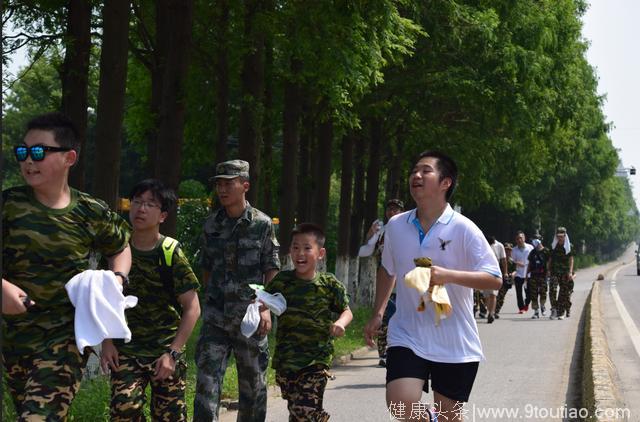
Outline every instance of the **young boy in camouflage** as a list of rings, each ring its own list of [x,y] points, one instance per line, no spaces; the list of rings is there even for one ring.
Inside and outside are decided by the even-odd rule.
[[[133,259],[130,276],[130,284],[125,293],[138,297],[138,305],[126,311],[128,325],[132,333],[132,342],[105,340],[102,347],[101,363],[104,371],[111,368],[111,421],[133,421],[144,420],[143,409],[146,399],[146,385],[151,384],[151,414],[153,420],[172,421],[186,421],[185,386],[187,365],[182,357],[182,350],[188,339],[200,314],[200,308],[197,293],[199,285],[186,257],[175,241],[162,235],[158,229],[175,206],[176,198],[174,192],[155,179],[147,179],[134,186],[129,196],[131,203],[129,217],[133,230],[130,243]]]
[[[276,380],[281,389],[283,398],[287,400],[290,414],[290,421],[328,421],[329,415],[323,408],[323,397],[333,353],[333,337],[343,336],[347,325],[351,322],[353,316],[348,305],[348,296],[342,283],[329,273],[317,273],[316,268],[317,261],[324,258],[326,252],[324,248],[325,236],[321,228],[312,223],[302,223],[293,230],[291,238],[290,255],[295,268],[291,271],[281,271],[266,287],[266,291],[272,293],[281,292],[287,301],[287,310],[278,319],[276,338],[276,348],[272,365],[276,372]]]
[[[77,274],[90,268],[89,257],[91,251],[97,251],[108,258],[109,267],[116,272],[117,279],[125,283],[131,262],[127,224],[103,202],[68,186],[68,172],[78,159],[79,147],[77,131],[69,119],[57,112],[36,117],[29,122],[23,142],[13,149],[26,185],[8,189],[3,192],[3,294],[10,296],[3,299],[3,313],[12,313],[4,316],[3,355],[7,383],[19,420],[66,420],[69,407],[79,387],[88,352],[81,355],[76,345],[74,331],[74,309],[64,288],[66,282]],[[12,304],[5,312],[4,303]]]

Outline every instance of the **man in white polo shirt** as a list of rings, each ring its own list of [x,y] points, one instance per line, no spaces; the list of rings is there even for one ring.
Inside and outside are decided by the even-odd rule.
[[[451,158],[437,151],[426,151],[420,155],[409,177],[410,192],[418,208],[394,216],[387,225],[381,266],[377,275],[376,295],[373,314],[365,328],[365,338],[371,347],[380,327],[386,303],[397,277],[397,309],[389,324],[387,359],[387,381],[386,396],[388,408],[392,415],[402,421],[412,415],[411,409],[424,408],[420,403],[422,391],[428,391],[428,379],[434,392],[434,402],[437,412],[447,421],[463,420],[462,404],[468,400],[483,353],[473,312],[473,289],[498,289],[501,285],[501,273],[496,257],[482,233],[472,221],[453,210],[448,202],[455,187],[457,178],[457,166]],[[433,306],[428,306],[424,312],[417,311],[421,298],[416,290],[405,285],[404,276],[415,267],[413,258],[428,257],[432,259],[431,284],[445,285],[452,307],[452,314],[436,326]],[[399,409],[407,411],[400,414]]]

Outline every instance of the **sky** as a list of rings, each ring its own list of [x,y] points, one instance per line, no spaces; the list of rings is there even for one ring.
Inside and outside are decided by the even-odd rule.
[[[640,107],[635,106],[640,98],[640,57],[636,45],[640,37],[640,25],[637,20],[640,15],[640,0],[593,0],[583,18],[583,38],[589,42],[590,46],[587,52],[587,60],[595,68],[598,78],[598,92],[606,97],[604,104],[604,113],[608,121],[612,123],[611,138],[614,145],[619,151],[623,166],[628,168],[633,166],[640,170],[640,141],[635,138],[640,137]],[[640,174],[630,177],[636,203],[640,210]],[[25,65],[23,53],[16,56],[8,71],[15,75],[18,68]]]
[[[619,154],[625,167],[635,166],[640,171],[640,130],[640,109],[637,102],[640,98],[640,55],[636,44],[640,38],[640,26],[637,19],[640,14],[640,0],[592,0],[583,20],[583,38],[591,43],[587,53],[587,60],[595,69],[598,76],[598,93],[606,95],[604,106],[604,114],[613,127],[609,135],[615,147],[620,149]],[[633,187],[636,204],[640,209],[640,172],[634,176],[629,176]]]

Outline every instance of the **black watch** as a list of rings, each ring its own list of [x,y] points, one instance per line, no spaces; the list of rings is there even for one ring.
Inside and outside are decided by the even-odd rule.
[[[174,361],[175,362],[177,362],[179,360],[183,353],[170,348],[169,348],[166,353],[168,353]]]
[[[122,278],[123,282],[123,287],[127,287],[129,283],[129,279],[127,275],[121,272],[117,271],[113,273],[115,276],[119,276]]]

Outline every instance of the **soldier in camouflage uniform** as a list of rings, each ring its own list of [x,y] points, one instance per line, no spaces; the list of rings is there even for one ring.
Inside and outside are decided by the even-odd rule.
[[[507,271],[507,275],[503,277],[503,283],[498,293],[496,304],[495,318],[499,320],[499,315],[500,311],[504,304],[504,299],[506,294],[513,285],[514,278],[515,276],[516,266],[515,262],[511,258],[511,253],[514,246],[510,243],[505,243],[504,246],[506,255]]]
[[[240,325],[248,306],[252,302],[254,293],[248,284],[265,284],[275,276],[279,268],[278,245],[270,217],[250,206],[245,197],[249,187],[249,163],[240,159],[217,164],[215,180],[217,195],[222,207],[211,214],[204,223],[203,243],[201,261],[204,272],[205,294],[203,300],[203,321],[196,350],[196,362],[198,369],[196,392],[194,403],[194,421],[217,421],[222,384],[231,350],[235,354],[239,384],[239,421],[263,421],[266,416],[266,372],[269,360],[267,334],[271,328],[271,318],[268,308],[260,313],[261,322],[258,331],[248,339],[241,334]]]
[[[550,278],[550,290],[549,294],[552,307],[550,319],[563,320],[565,311],[568,318],[570,314],[571,303],[570,299],[573,292],[574,284],[573,276],[574,254],[565,227],[559,227],[556,231],[556,236],[553,242],[549,260]],[[559,286],[559,292],[556,299],[556,293]]]
[[[111,422],[140,421],[144,420],[143,408],[146,400],[146,386],[151,384],[151,414],[154,421],[187,421],[185,397],[186,379],[186,364],[182,351],[200,314],[200,308],[197,292],[199,283],[186,257],[173,239],[168,239],[159,232],[160,225],[174,208],[176,200],[174,192],[155,179],[147,179],[134,186],[129,196],[131,203],[129,217],[133,230],[130,243],[133,259],[130,275],[130,283],[125,293],[138,297],[138,305],[125,313],[133,337],[129,343],[108,339],[103,342],[101,362],[104,371],[111,367]],[[164,255],[164,249],[171,255],[168,261]]]
[[[333,337],[344,335],[345,327],[352,321],[352,314],[348,305],[348,297],[344,286],[333,274],[316,272],[316,263],[325,256],[324,242],[326,238],[321,228],[314,224],[302,223],[292,231],[290,254],[296,270],[280,272],[267,286],[265,290],[271,293],[282,293],[287,302],[287,309],[278,319],[276,338],[276,348],[272,365],[276,372],[276,380],[281,389],[283,398],[287,400],[291,422],[301,422],[306,421],[323,422],[329,420],[329,415],[323,408],[323,396],[333,355]]]
[[[90,268],[89,257],[93,250],[107,257],[110,268],[118,272],[124,284],[129,269],[131,257],[128,242],[129,235],[126,223],[103,202],[68,186],[68,172],[78,158],[77,131],[69,119],[57,112],[36,117],[29,122],[23,143],[15,147],[14,152],[27,185],[8,189],[3,192],[3,293],[12,295],[2,302],[23,303],[19,308],[12,307],[10,316],[4,315],[2,352],[6,374],[6,380],[19,420],[66,420],[70,405],[79,387],[83,369],[89,353],[86,349],[82,356],[76,345],[74,330],[74,309],[64,288],[66,282],[78,273]]]

